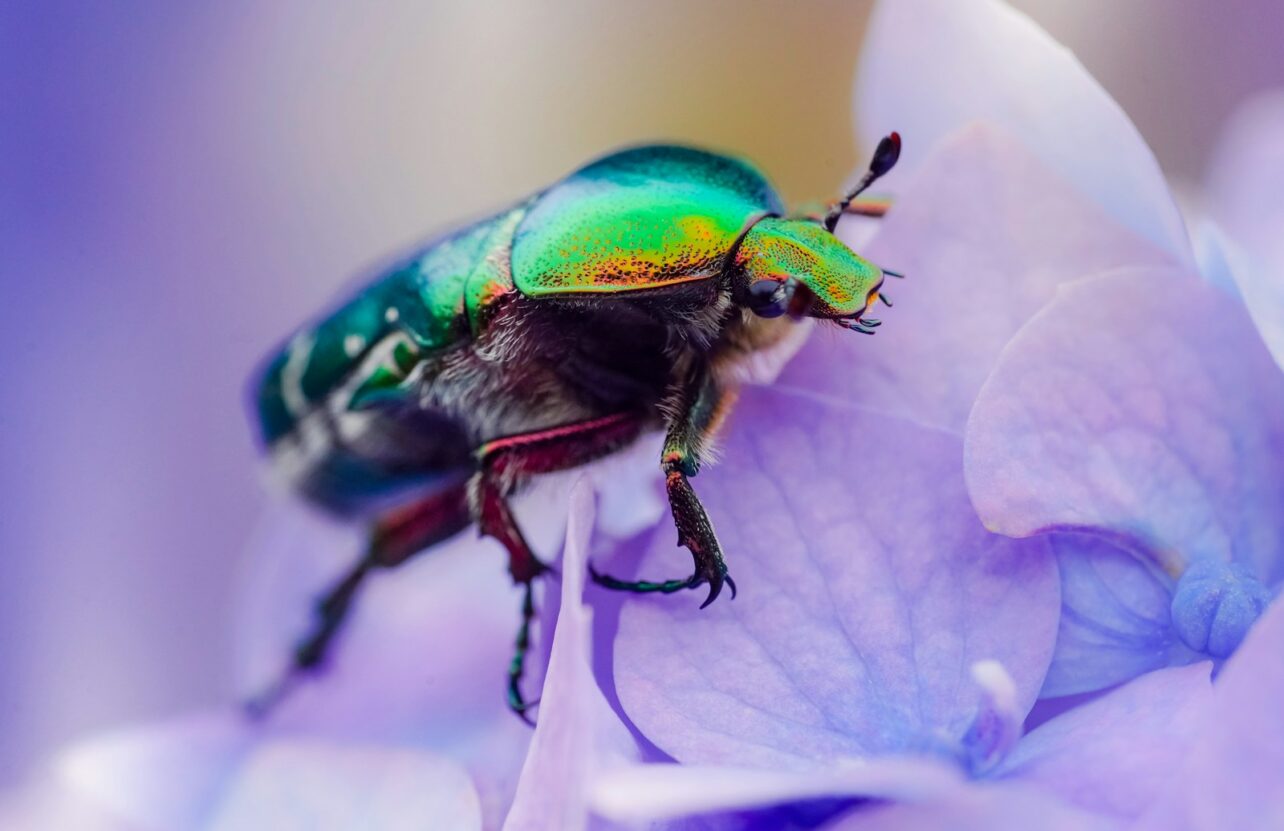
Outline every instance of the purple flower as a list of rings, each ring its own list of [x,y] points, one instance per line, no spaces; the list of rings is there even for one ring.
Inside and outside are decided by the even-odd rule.
[[[870,248],[878,261],[897,262],[914,275],[914,322],[888,329],[879,356],[853,372],[852,393],[905,414],[963,435],[970,497],[987,528],[1013,536],[1046,535],[1060,563],[1065,615],[1043,696],[1090,691],[1120,682],[1148,669],[1229,655],[1284,574],[1284,475],[1284,385],[1271,367],[1243,303],[1201,279],[1167,187],[1134,126],[1073,59],[1030,22],[997,2],[978,2],[881,4],[875,17],[862,74],[862,122],[877,130],[884,122],[912,123],[924,137],[945,137],[978,116],[1009,134],[984,140],[973,126],[970,154],[958,132],[938,143],[902,188],[901,205]]]
[[[963,778],[992,782],[989,787],[1036,804],[1049,789],[1066,800],[1038,810],[1099,813],[1112,818],[1136,818],[1155,796],[1164,763],[1186,747],[1181,718],[1209,695],[1208,665],[1162,671],[1049,722],[1016,743],[1052,658],[1060,609],[1060,589],[1052,546],[1043,538],[1013,540],[984,530],[972,509],[963,478],[963,442],[946,431],[853,407],[834,394],[800,390],[791,367],[775,387],[746,393],[728,430],[725,462],[707,473],[708,504],[742,572],[755,577],[736,602],[700,611],[660,599],[630,601],[621,612],[614,654],[615,683],[623,711],[645,738],[694,771],[671,767],[667,783],[648,770],[613,780],[613,790],[633,794],[628,816],[665,816],[669,793],[717,793],[722,783],[744,781],[739,808],[789,800],[779,782],[795,782],[794,798],[815,797],[818,775],[831,796],[894,798],[908,803],[987,799],[967,793]],[[652,572],[675,562],[669,530],[662,527],[640,544],[643,568]],[[727,809],[735,803],[726,797],[707,807]]]
[[[904,168],[888,178],[897,204],[876,231],[849,221],[842,230],[876,261],[909,273],[879,338],[816,330],[772,382],[748,384],[723,436],[723,459],[695,482],[721,535],[741,596],[698,611],[694,597],[621,597],[584,584],[590,555],[613,572],[668,577],[687,567],[662,506],[654,443],[532,493],[516,507],[533,544],[550,552],[566,537],[559,579],[545,583],[538,639],[547,668],[534,735],[507,712],[497,691],[520,598],[503,580],[503,555],[495,544],[464,537],[371,583],[328,671],[263,726],[220,714],[127,732],[71,749],[31,811],[48,820],[47,794],[112,827],[135,829],[335,828],[586,829],[654,822],[660,828],[1213,828],[1284,816],[1275,785],[1283,773],[1284,605],[1267,606],[1284,573],[1284,379],[1267,346],[1280,351],[1279,252],[1247,219],[1263,201],[1232,161],[1270,153],[1230,150],[1212,188],[1231,244],[1193,247],[1156,163],[1127,117],[1066,51],[998,0],[884,0],[874,14],[858,94],[862,127],[905,134]],[[248,690],[267,678],[304,622],[310,596],[354,554],[356,539],[295,513],[264,530],[265,557],[249,577],[240,655]],[[1037,703],[1072,693],[1094,693],[1085,700]]]

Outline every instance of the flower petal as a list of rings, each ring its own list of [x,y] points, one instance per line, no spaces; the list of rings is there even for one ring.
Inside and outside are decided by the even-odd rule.
[[[636,743],[605,700],[594,679],[590,665],[592,653],[592,615],[583,602],[586,563],[595,515],[592,488],[584,481],[572,490],[567,541],[561,567],[562,599],[535,731],[503,831],[571,831],[588,827],[587,791],[593,777],[608,765],[638,758]]]
[[[1232,117],[1214,153],[1209,173],[1208,190],[1214,213],[1230,235],[1246,249],[1246,262],[1233,271],[1236,283],[1259,330],[1279,365],[1284,368],[1284,239],[1279,232],[1284,223],[1284,155],[1284,91],[1274,91],[1250,99]]]
[[[60,831],[151,831],[110,814],[102,807],[74,792],[57,782],[41,777],[34,781],[27,782],[17,789],[0,792],[0,829],[56,829]]]
[[[816,799],[844,797],[920,800],[938,796],[958,788],[962,782],[958,769],[930,758],[882,758],[876,760],[840,759],[829,770],[800,772],[692,765],[660,764],[633,765],[619,768],[596,779],[592,797],[595,812],[621,823],[668,819],[693,814],[747,810]]]
[[[339,743],[310,739],[264,737],[231,714],[202,716],[113,733],[69,749],[59,760],[58,773],[70,796],[142,831],[264,829],[404,829],[429,827],[482,828],[479,800],[467,773],[456,763],[421,751]]]
[[[267,828],[282,831],[346,831],[357,827],[374,831],[417,831],[425,828],[482,829],[479,799],[465,770],[454,762],[419,751],[355,745],[334,744],[318,740],[298,739],[269,742],[256,748],[233,778],[207,827],[211,831],[256,831]]]
[[[876,5],[867,34],[857,86],[858,131],[868,146],[889,129],[901,131],[905,141],[902,165],[915,166],[936,142],[966,123],[982,119],[1002,126],[1115,219],[1189,266],[1193,262],[1186,231],[1158,163],[1128,116],[1072,55],[1031,20],[998,0],[884,0]]]
[[[1187,664],[1199,657],[1182,643],[1173,629],[1170,610],[1175,581],[1148,559],[1137,556],[1103,536],[1081,533],[1054,533],[1048,537],[1057,558],[1061,577],[1062,609],[1055,653],[1041,692],[1043,698],[1071,695],[1110,687],[1154,669]]]
[[[1200,275],[1211,284],[1242,300],[1242,294],[1239,288],[1237,274],[1242,274],[1245,268],[1252,267],[1246,253],[1242,251],[1236,243],[1229,239],[1221,227],[1205,216],[1192,222],[1192,239]]]
[[[225,787],[252,750],[255,735],[239,718],[230,713],[196,716],[171,722],[115,731],[75,745],[63,752],[57,761],[58,778],[69,791],[133,826],[151,831],[200,828],[218,804]]]
[[[798,358],[791,363],[778,383],[892,413],[960,433],[976,396],[1006,343],[1033,314],[1050,301],[1059,285],[1101,269],[1168,262],[1167,256],[1110,219],[1001,129],[977,124],[952,134],[937,147],[913,176],[866,253],[875,263],[907,274],[907,280],[888,280],[885,288],[895,302],[876,338],[831,330],[816,332]]]
[[[967,426],[966,467],[971,497],[988,528],[1018,537],[1058,528],[1089,528],[1117,536],[1174,575],[1186,574],[1177,586],[1171,611],[1176,632],[1190,648],[1219,657],[1229,653],[1266,600],[1261,581],[1272,584],[1284,576],[1284,527],[1278,522],[1284,499],[1284,381],[1237,301],[1193,276],[1162,269],[1135,269],[1081,281],[1067,287],[1013,339],[981,393]],[[1189,571],[1195,560],[1210,564]]]
[[[1105,818],[1084,812],[1033,788],[1004,784],[978,786],[957,790],[947,798],[920,803],[895,803],[858,810],[829,826],[825,831],[1027,831],[1032,828],[1041,831],[1106,831],[1117,828],[1117,824]]]
[[[1214,686],[1212,701],[1197,728],[1197,736],[1176,771],[1168,772],[1169,787],[1139,825],[1139,831],[1172,831],[1284,827],[1284,791],[1280,787],[1284,774],[1284,684],[1284,602],[1275,602],[1252,630],[1238,652],[1227,663]]]
[[[764,389],[749,389],[731,420],[724,462],[701,476],[697,486],[719,531],[741,594],[702,611],[692,596],[635,598],[623,606],[614,656],[617,688],[624,710],[645,736],[681,762],[806,769],[835,757],[904,752],[939,752],[962,761],[962,739],[977,714],[977,692],[968,673],[976,660],[998,659],[1013,676],[1019,711],[1028,711],[1050,658],[1059,602],[1055,569],[1045,542],[1007,540],[982,530],[964,492],[956,437],[891,418]],[[687,569],[666,527],[655,534],[643,566],[649,578]]]
[[[1161,670],[1143,676],[1110,693],[1048,721],[1023,738],[1017,747],[996,772],[996,776],[1046,788],[1070,803],[1091,812],[1129,819],[1139,816],[1156,798],[1171,777],[1172,761],[1185,756],[1199,718],[1212,699],[1209,663],[1194,666]]]

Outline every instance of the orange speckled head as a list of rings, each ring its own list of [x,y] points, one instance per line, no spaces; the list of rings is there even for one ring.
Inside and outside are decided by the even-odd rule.
[[[877,299],[884,277],[883,270],[859,256],[819,223],[810,220],[769,217],[757,222],[744,237],[737,251],[733,293],[736,302],[765,317],[775,317],[787,311],[794,315],[833,319],[845,318],[858,319]],[[806,288],[801,297],[795,297],[795,286]]]

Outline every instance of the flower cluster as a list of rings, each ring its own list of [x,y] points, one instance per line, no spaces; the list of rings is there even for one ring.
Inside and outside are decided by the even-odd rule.
[[[498,691],[518,598],[502,581],[502,555],[493,544],[464,538],[372,584],[330,671],[261,726],[221,714],[113,736],[72,749],[44,796],[109,828],[553,829],[1268,828],[1284,823],[1284,606],[1270,601],[1284,577],[1284,253],[1266,219],[1283,211],[1280,102],[1264,101],[1237,127],[1213,173],[1212,212],[1193,243],[1154,158],[1126,116],[1068,53],[999,0],[883,0],[874,13],[858,85],[858,123],[873,136],[895,127],[907,141],[901,168],[888,179],[896,204],[876,229],[849,219],[839,230],[873,260],[911,275],[892,290],[895,317],[871,340],[817,330],[771,383],[748,385],[723,435],[723,461],[697,480],[740,586],[740,598],[699,611],[693,598],[613,596],[584,583],[589,555],[613,573],[667,574],[683,568],[645,447],[577,479],[573,489],[548,488],[518,506],[542,551],[555,548],[568,514],[560,576],[544,595],[546,671],[534,734],[506,712]],[[298,580],[316,548],[335,550],[330,529],[290,527],[255,580],[243,635],[248,676],[258,678],[301,625],[305,594],[326,579]]]

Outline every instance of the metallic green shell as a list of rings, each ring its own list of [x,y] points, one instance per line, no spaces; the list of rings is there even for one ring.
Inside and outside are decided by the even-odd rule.
[[[264,368],[254,394],[261,433],[268,444],[292,432],[304,416],[326,403],[338,403],[340,409],[360,409],[392,396],[424,353],[448,348],[468,339],[489,298],[513,289],[506,263],[512,232],[526,211],[521,205],[463,229],[421,251],[417,256],[381,276],[329,315],[298,333]],[[331,402],[332,397],[341,393],[348,397],[344,402]]]
[[[512,276],[519,291],[530,297],[571,294],[632,291],[704,279],[720,272],[728,252],[748,221],[759,213],[783,213],[781,202],[763,175],[745,161],[684,147],[650,145],[613,154],[578,171],[539,196],[517,230],[512,249]]]
[[[375,280],[333,313],[299,333],[267,364],[255,393],[261,432],[269,444],[293,431],[303,417],[326,402],[351,410],[393,398],[421,353],[452,347],[483,330],[492,300],[516,289],[531,297],[571,293],[629,291],[703,279],[718,273],[730,248],[751,217],[784,211],[779,199],[761,172],[742,160],[683,147],[651,145],[613,154],[580,170],[528,202],[466,228],[424,249],[414,258]],[[340,391],[348,400],[330,401]]]

